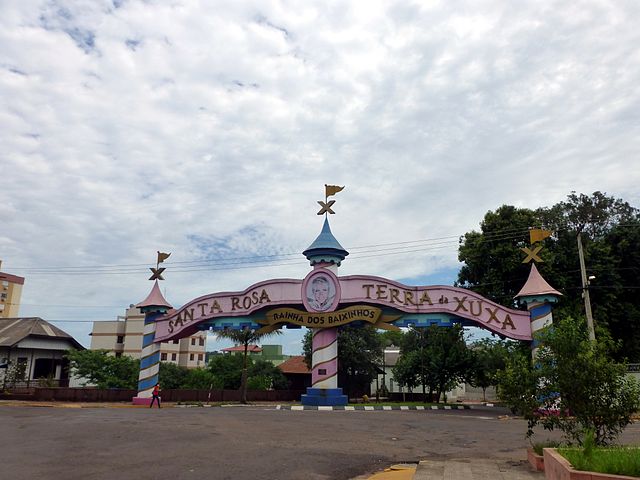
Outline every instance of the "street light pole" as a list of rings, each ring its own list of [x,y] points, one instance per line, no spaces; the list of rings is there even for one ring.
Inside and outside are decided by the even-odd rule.
[[[577,235],[577,240],[581,274],[582,286],[585,308],[589,338],[591,341],[595,341],[595,333],[589,293],[589,281],[587,278],[581,236],[581,231],[579,231]]]

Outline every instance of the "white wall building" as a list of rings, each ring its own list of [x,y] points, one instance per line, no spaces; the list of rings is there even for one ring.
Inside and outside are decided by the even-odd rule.
[[[84,350],[83,346],[67,333],[38,317],[31,318],[0,318],[0,388],[7,387],[26,387],[43,385],[50,386],[69,386],[68,360],[64,356],[66,351],[72,349]],[[17,369],[23,373],[17,383],[12,376],[12,372]],[[9,380],[12,384],[8,385]]]
[[[125,316],[120,316],[114,321],[100,321],[94,322],[91,334],[91,350],[104,349],[108,350],[115,356],[125,355],[137,359],[141,356],[144,321],[144,315],[137,307],[131,306],[126,310]],[[206,351],[206,332],[200,332],[192,336],[178,340],[161,343],[160,356],[161,361],[168,362],[189,368],[206,367],[205,355]]]
[[[386,391],[390,394],[395,394],[410,393],[409,389],[399,386],[394,377],[392,370],[400,358],[400,348],[393,345],[384,349],[383,364],[381,367],[385,374],[379,372],[377,380],[372,381],[371,388],[372,396],[374,396],[377,388],[383,391],[383,385],[386,386]],[[447,402],[466,401],[483,401],[483,396],[482,389],[472,387],[467,384],[461,384],[446,393]],[[496,399],[495,388],[491,387],[486,390],[486,397],[488,401],[492,401]],[[410,391],[415,394],[422,394],[422,386],[420,385]],[[426,391],[428,395],[428,387]]]

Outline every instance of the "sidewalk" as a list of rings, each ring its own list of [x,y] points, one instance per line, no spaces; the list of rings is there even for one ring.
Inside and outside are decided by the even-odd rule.
[[[450,459],[446,460],[425,460],[415,464],[402,464],[394,465],[384,470],[366,478],[366,480],[542,480],[545,475],[541,472],[533,472],[527,461],[515,462],[506,460],[486,459]],[[358,477],[359,480],[366,477]]]
[[[532,471],[527,461],[515,462],[506,460],[486,459],[450,459],[446,460],[426,460],[420,462],[413,476],[413,480],[443,480],[447,479],[464,480],[540,480],[544,479],[544,473]]]

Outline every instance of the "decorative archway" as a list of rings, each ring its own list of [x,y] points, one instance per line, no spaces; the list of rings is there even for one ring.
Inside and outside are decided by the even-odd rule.
[[[498,304],[470,290],[448,286],[410,286],[382,277],[365,275],[337,276],[338,267],[348,254],[333,235],[326,217],[321,233],[304,253],[313,269],[304,279],[271,279],[254,284],[242,291],[214,293],[196,298],[174,310],[161,294],[157,281],[162,278],[159,263],[169,255],[158,252],[158,263],[153,271],[154,286],[147,299],[137,305],[145,314],[145,327],[138,396],[133,403],[146,403],[158,378],[159,343],[189,336],[200,330],[255,329],[266,331],[284,327],[293,328],[307,327],[313,329],[312,386],[302,398],[303,405],[346,405],[347,399],[337,384],[338,358],[337,331],[345,324],[370,324],[381,329],[398,329],[404,327],[450,326],[456,323],[481,327],[506,338],[532,342],[532,332],[545,328],[552,321],[551,306],[560,294],[544,281],[533,264],[527,282],[517,297],[527,305],[528,311],[512,309]]]

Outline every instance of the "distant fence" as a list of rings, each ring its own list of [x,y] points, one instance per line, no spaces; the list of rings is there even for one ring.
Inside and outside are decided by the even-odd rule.
[[[137,395],[137,390],[121,389],[100,389],[87,387],[77,388],[45,387],[32,387],[28,388],[15,388],[0,393],[0,399],[40,401],[94,402],[127,402]],[[178,389],[174,390],[161,390],[161,397],[163,401],[176,402],[211,402],[240,401],[240,392],[236,390],[187,390]],[[247,401],[299,401],[305,390],[282,390],[256,391],[248,390],[247,395]]]

